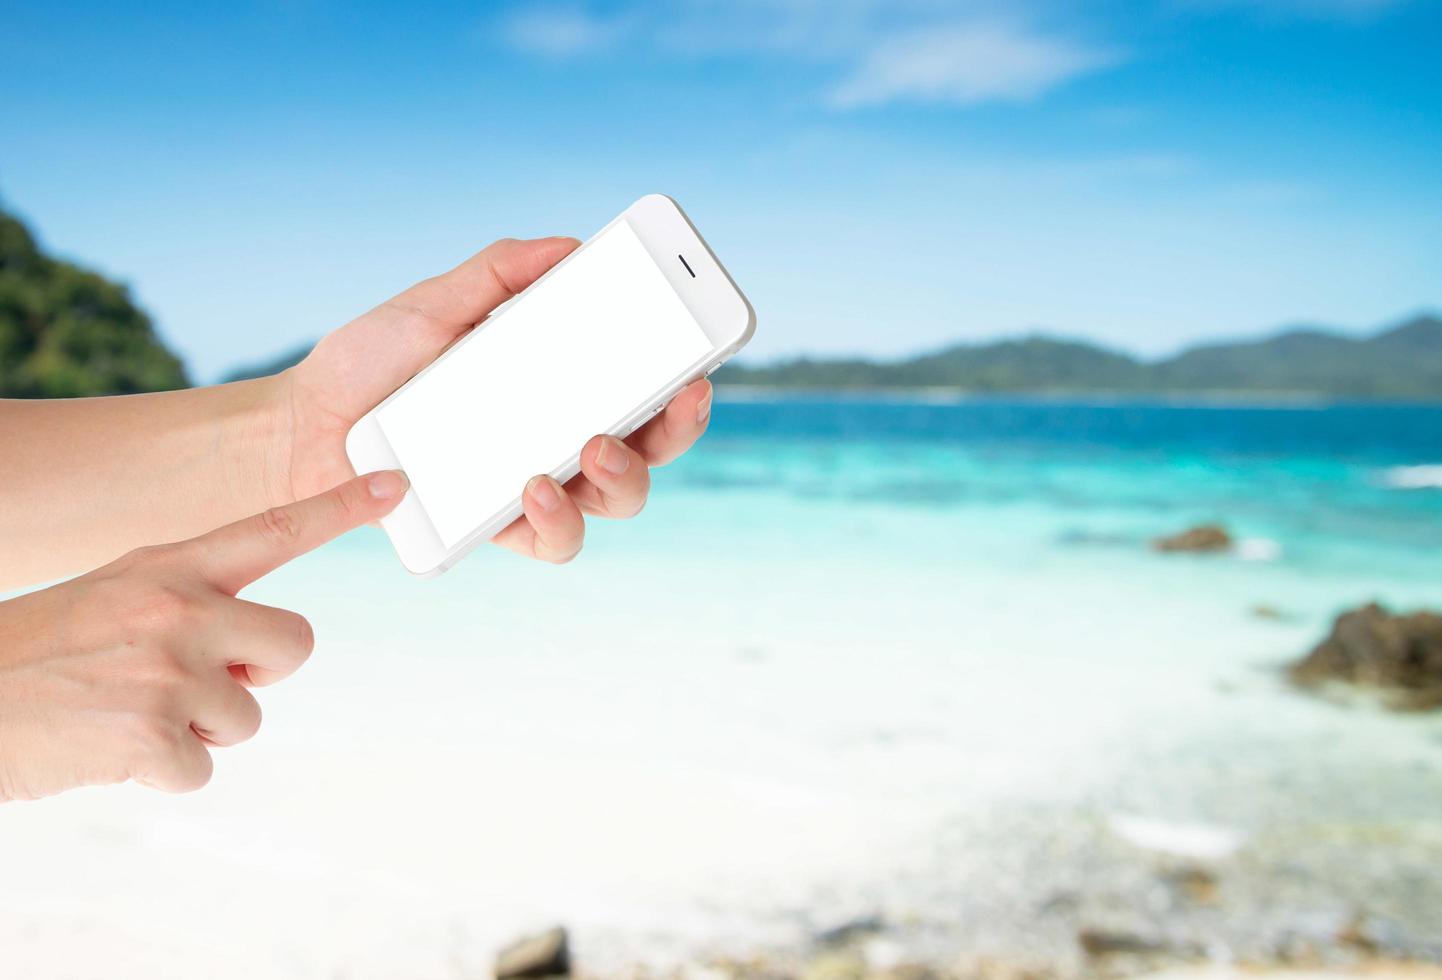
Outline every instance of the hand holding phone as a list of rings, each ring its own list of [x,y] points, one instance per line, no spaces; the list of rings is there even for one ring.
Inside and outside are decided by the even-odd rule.
[[[416,490],[382,523],[406,568],[419,575],[437,574],[516,519],[528,504],[520,490],[535,473],[545,474],[525,496],[535,499],[581,470],[581,446],[593,432],[622,439],[663,409],[674,395],[710,372],[750,339],[756,320],[749,304],[673,200],[655,194],[638,201],[589,241],[356,422],[347,436],[346,451],[357,470],[404,468]],[[596,442],[597,460],[604,466],[608,441]]]

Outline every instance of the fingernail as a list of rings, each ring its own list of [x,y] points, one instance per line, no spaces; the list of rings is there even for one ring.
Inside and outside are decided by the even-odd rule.
[[[619,476],[627,470],[630,464],[630,458],[624,447],[615,438],[605,437],[601,441],[597,455],[597,463],[608,473]]]
[[[545,511],[552,511],[560,504],[560,497],[554,480],[548,476],[536,476],[528,484],[527,491],[535,502]]]
[[[378,499],[389,499],[404,493],[409,486],[408,478],[402,471],[394,470],[376,472],[367,476],[367,484],[371,497]]]
[[[705,423],[708,419],[711,412],[713,392],[708,390],[708,392],[698,405],[697,414],[697,420],[698,424]]]

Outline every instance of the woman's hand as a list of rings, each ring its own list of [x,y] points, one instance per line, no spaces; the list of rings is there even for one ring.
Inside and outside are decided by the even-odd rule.
[[[209,748],[236,744],[256,734],[261,708],[246,688],[269,684],[288,676],[305,661],[314,643],[311,627],[300,615],[236,598],[238,590],[281,565],[356,526],[390,513],[408,486],[402,474],[386,471],[354,479],[314,497],[273,509],[184,542],[140,549],[81,577],[0,604],[0,799],[37,798],[78,786],[133,780],[165,791],[190,791],[207,783],[212,770]]]
[[[322,339],[304,362],[275,376],[203,388],[102,398],[0,401],[0,590],[87,570],[148,542],[184,539],[272,506],[283,505],[336,485],[353,475],[343,444],[350,426],[504,301],[522,290],[577,246],[573,239],[554,238],[531,241],[501,240],[446,274],[426,280]],[[623,442],[597,436],[581,452],[581,473],[564,488],[544,476],[531,481],[524,490],[524,516],[498,535],[496,541],[524,554],[549,561],[566,561],[582,547],[585,514],[628,518],[643,508],[649,488],[649,469],[683,454],[705,429],[711,406],[711,385],[702,379],[678,393],[666,410]]]
[[[345,435],[355,422],[502,303],[528,286],[578,246],[573,238],[550,238],[527,241],[499,240],[452,271],[420,283],[322,339],[306,360],[274,379],[273,397],[282,421],[275,428],[283,434],[273,466],[278,499],[296,499],[348,478],[352,471],[344,450]],[[649,489],[649,467],[664,464],[685,452],[706,429],[711,406],[711,385],[702,379],[681,391],[663,413],[624,441],[598,435],[582,449],[581,474],[563,487],[544,475],[529,482],[523,494],[525,515],[497,536],[496,541],[520,553],[548,561],[567,561],[579,551],[584,534],[584,514],[618,518],[631,517],[643,508]]]

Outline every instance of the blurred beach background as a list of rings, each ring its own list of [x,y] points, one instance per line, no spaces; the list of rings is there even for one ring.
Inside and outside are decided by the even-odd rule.
[[[481,976],[502,941],[557,920],[571,926],[581,964],[600,974],[806,949],[837,924],[882,920],[894,934],[879,955],[946,964],[965,954],[1083,966],[1078,931],[1105,928],[1245,962],[1328,948],[1359,916],[1395,954],[1436,958],[1442,930],[1442,717],[1334,704],[1293,691],[1281,673],[1344,607],[1374,598],[1405,608],[1436,603],[1442,550],[1442,490],[1409,485],[1410,465],[1442,457],[1442,407],[1224,407],[1038,401],[767,398],[720,402],[711,434],[690,456],[657,474],[654,502],[637,522],[594,526],[585,557],[561,571],[483,552],[433,583],[409,580],[379,532],[361,531],[264,579],[251,597],[306,611],[322,641],[304,672],[265,694],[266,726],[252,744],[218,754],[215,780],[199,795],[170,799],[136,787],[85,791],[4,812],[1,936],[17,976],[295,976]],[[1225,519],[1252,547],[1213,558],[1151,553],[1149,537],[1207,519]],[[1207,895],[1173,894],[1168,873],[1215,875]]]
[[[13,7],[0,40],[0,192],[49,250],[126,283],[175,361],[145,361],[173,383],[209,383],[293,352],[378,301],[503,235],[588,233],[643,192],[678,197],[759,309],[758,340],[719,392],[710,432],[692,453],[656,473],[652,501],[636,521],[591,524],[582,558],[558,569],[486,549],[434,582],[409,579],[380,532],[366,528],[282,569],[246,594],[306,614],[320,641],[303,672],[264,694],[265,724],[253,742],[217,753],[212,784],[175,798],[127,785],[0,809],[0,977],[487,977],[501,945],[558,923],[568,928],[576,971],[595,976],[1025,978],[1253,968],[1423,973],[1442,964],[1442,714],[1299,690],[1286,675],[1346,611],[1376,600],[1397,613],[1442,605],[1442,324],[1425,313],[1442,303],[1442,19],[1429,3],[824,4],[756,0],[742,4],[354,7],[309,3],[123,11],[90,4]],[[1213,374],[1167,370],[1179,351],[1300,324],[1326,328],[1200,360]],[[1212,553],[1158,552],[1154,539],[1215,523],[1231,541]],[[92,383],[52,351],[14,385]],[[946,348],[945,374],[893,377],[904,358]],[[1364,339],[1399,323],[1387,361]]]

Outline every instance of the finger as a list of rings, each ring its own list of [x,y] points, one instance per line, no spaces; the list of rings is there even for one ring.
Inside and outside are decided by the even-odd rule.
[[[130,775],[135,782],[167,792],[189,792],[203,787],[209,780],[213,772],[213,763],[208,748],[200,736],[188,727],[176,724],[161,737],[153,738]]]
[[[202,688],[191,708],[192,718],[189,727],[208,744],[220,746],[236,745],[253,737],[259,729],[261,722],[261,709],[253,695],[234,680],[227,671],[214,671],[213,680]]]
[[[651,466],[663,465],[675,459],[689,449],[704,432],[710,419],[713,391],[709,381],[701,378],[678,393],[663,412],[640,429],[628,439],[629,444],[639,452]]]
[[[612,436],[596,436],[584,448],[581,455],[581,476],[569,482],[566,487],[568,493],[583,512],[613,518],[628,518],[637,514],[646,503],[650,486],[649,468],[640,453]]]
[[[559,483],[549,476],[539,476],[530,481],[523,493],[524,516],[511,524],[493,539],[496,543],[526,556],[557,564],[568,562],[579,552],[584,540],[584,519],[579,509]]]
[[[403,473],[396,471],[380,471],[348,481],[316,496],[272,509],[221,528],[179,545],[214,586],[231,595],[250,583],[295,558],[360,525],[389,513],[399,502],[409,485]]]
[[[230,673],[237,681],[252,686],[266,686],[290,676],[307,660],[314,648],[314,632],[309,622],[297,613],[240,599],[225,599],[222,613],[211,620],[216,626],[202,641],[211,660],[231,669]]]
[[[389,301],[386,305],[422,317],[454,335],[480,321],[496,307],[529,286],[579,245],[576,239],[566,236],[530,240],[503,239],[492,244],[450,271],[418,283]]]

